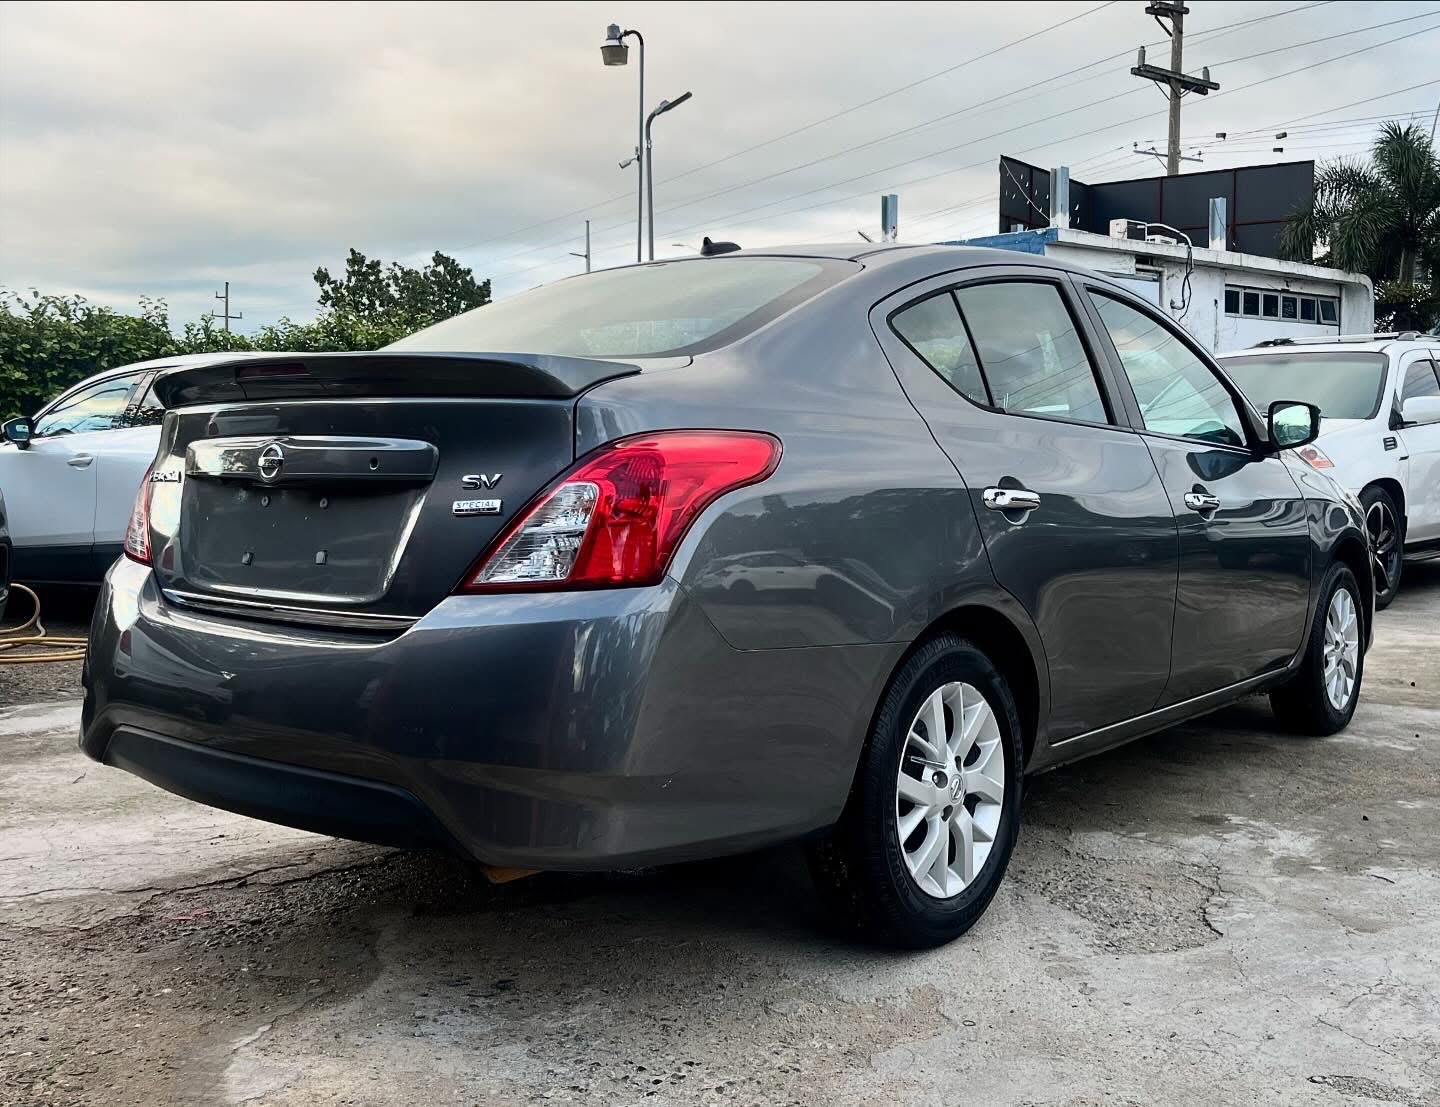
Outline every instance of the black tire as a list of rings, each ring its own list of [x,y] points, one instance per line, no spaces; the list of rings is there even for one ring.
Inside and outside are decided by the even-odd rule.
[[[1281,725],[1296,732],[1316,736],[1329,736],[1345,728],[1353,716],[1363,684],[1364,653],[1363,602],[1359,586],[1351,570],[1343,563],[1336,563],[1326,572],[1300,669],[1291,680],[1271,693],[1270,700],[1275,716]],[[1349,590],[1359,622],[1359,649],[1355,664],[1354,687],[1343,709],[1336,709],[1327,692],[1324,670],[1326,642],[1326,624],[1333,598],[1340,589]]]
[[[1383,610],[1390,605],[1398,592],[1403,568],[1404,519],[1393,497],[1382,487],[1373,485],[1363,490],[1360,500],[1365,512],[1366,525],[1372,543],[1372,572],[1374,583],[1376,611]]]
[[[960,637],[943,634],[919,646],[895,675],[881,703],[861,757],[851,795],[840,822],[810,849],[811,867],[819,892],[842,928],[883,944],[908,948],[929,948],[952,940],[967,931],[984,912],[1002,879],[1018,834],[1023,758],[1021,730],[1016,705],[1007,683],[984,653]],[[1004,789],[998,826],[988,856],[963,891],[945,900],[922,891],[906,866],[896,821],[896,784],[907,735],[918,710],[932,692],[951,681],[969,684],[983,695],[995,717],[1004,758]]]

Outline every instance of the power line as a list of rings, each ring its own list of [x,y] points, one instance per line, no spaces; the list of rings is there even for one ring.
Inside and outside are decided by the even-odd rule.
[[[1426,105],[1410,109],[1289,127],[1292,133],[1330,130],[1362,124],[1370,124],[1386,121],[1404,115],[1427,114],[1430,108]],[[1275,128],[1254,128],[1245,130],[1225,132],[1225,138],[1218,138],[1211,134],[1198,134],[1187,136],[1183,140],[1186,144],[1205,147],[1220,146],[1233,141],[1270,133]]]
[[[936,116],[922,122],[768,174],[683,200],[664,209],[673,211],[820,164],[824,162],[906,136],[945,120],[973,113],[998,101],[1007,99],[1023,89],[1017,89],[959,109]],[[1334,39],[1385,27],[1440,13],[1440,8],[1417,16],[1410,16],[1249,55],[1219,63],[1229,65],[1272,54],[1330,41]],[[1051,82],[1125,55],[1126,52],[1064,72],[1039,82],[1031,82],[1026,88]],[[1012,102],[1012,106],[1052,94],[1055,89]],[[719,161],[698,168],[707,168]]]
[[[667,206],[661,209],[660,214],[668,213],[754,185],[834,159],[912,133],[932,124],[958,115],[970,113],[1013,96],[1024,89],[1016,89],[955,111],[944,114],[902,130],[844,148],[833,153],[793,166],[770,173],[739,183],[696,196],[689,197]],[[963,143],[899,162],[878,170],[824,187],[837,187],[863,177],[889,171],[912,162],[956,150],[968,145],[972,145],[1014,130],[1021,129],[1049,119],[1057,118],[1123,98],[1133,93],[1134,89],[1124,91],[1057,114],[1052,114],[1045,117],[1020,124]],[[503,263],[512,258],[554,247],[563,239],[556,242],[547,242],[523,248],[501,256],[490,263],[491,270],[495,272],[497,265],[503,270]],[[1212,33],[1216,38],[1221,33],[1227,34],[1237,30],[1246,24],[1254,23],[1267,19],[1271,19],[1303,9],[1299,8],[1292,8],[1285,11],[1255,18]],[[1126,51],[1116,55],[1080,66],[1039,83],[1047,83],[1084,70],[1118,57],[1126,56],[1130,52]],[[1331,35],[1319,39],[1296,43],[1274,50],[1262,52],[1269,54],[1291,49],[1301,48],[1321,42],[1329,41],[1342,35]],[[1355,29],[1344,34],[1355,34],[1390,26],[1396,23],[1405,22],[1416,17],[1407,17],[1403,19],[1390,21],[1362,28]],[[605,226],[600,229],[602,234],[628,224],[628,220],[621,220]],[[816,189],[806,193],[793,194],[788,197],[783,197],[770,203],[781,203],[788,199],[800,198],[824,189]],[[1247,55],[1239,59],[1228,59],[1216,64],[1221,65],[1231,64],[1259,55]],[[516,268],[514,272],[521,273],[540,267],[539,265],[528,265]],[[1039,97],[1031,96],[1013,102],[1018,104]],[[1059,89],[1053,89],[1048,93],[1041,93],[1040,96],[1049,95]],[[1028,89],[1036,86],[1033,82],[1024,87]],[[1424,14],[1440,14],[1440,8],[1433,12]],[[1339,59],[1329,59],[1318,64],[1325,64],[1329,61]],[[733,214],[744,214],[753,209],[747,209],[747,211]],[[1313,4],[1306,7],[1314,7],[1320,5]],[[767,204],[760,207],[771,206]],[[1382,43],[1374,45],[1385,45]],[[1364,47],[1368,49],[1373,47]]]
[[[1273,124],[1267,127],[1257,129],[1261,132],[1274,132],[1291,126],[1300,119],[1329,114],[1408,92],[1440,83],[1440,78],[1401,89],[1388,91],[1358,100],[1310,113],[1306,116]],[[932,221],[939,216],[949,215],[970,208],[989,204],[994,198],[994,192],[988,189],[985,193],[979,194],[943,208],[923,213],[908,222],[911,227]],[[1083,160],[1077,164],[1103,159],[1106,155],[1100,154],[1092,158]],[[1106,168],[1102,165],[1091,168],[1090,172],[1096,172]],[[982,164],[988,164],[988,158],[986,162],[961,168],[972,168]],[[1128,161],[1128,152],[1124,160]],[[1020,151],[1025,154],[1031,151]],[[1112,159],[1118,164],[1118,160]]]
[[[1111,5],[1101,5],[935,73],[828,116],[662,180],[659,184],[668,184],[809,130],[973,63],[1089,16]],[[1191,41],[1219,39],[1246,27],[1331,4],[1336,0],[1315,1],[1197,33]],[[491,238],[450,248],[457,251],[476,249],[489,244],[630,197],[630,192],[615,195],[562,215],[530,224]],[[1018,89],[874,140],[884,141],[912,132],[930,124],[957,115],[970,113],[1023,91]],[[1029,84],[1025,88],[1031,89],[1130,55],[1126,50]],[[524,249],[502,256],[498,261],[548,247],[544,245]],[[1017,102],[1038,98],[1033,96]]]
[[[1115,5],[1119,0],[1107,0],[1097,6],[1025,35],[926,76],[912,81],[849,107],[665,179],[659,183],[669,183],[792,137],[954,72],[982,60],[1088,17]],[[455,248],[459,250],[472,249],[558,221],[580,215],[597,207],[630,197],[628,192],[610,197],[552,218],[536,222],[491,238]]]
[[[1209,78],[1209,67],[1204,68],[1199,78],[1183,73],[1184,16],[1189,10],[1181,0],[1157,0],[1145,9],[1163,28],[1166,18],[1171,22],[1167,32],[1170,38],[1170,70],[1145,63],[1145,47],[1140,48],[1138,65],[1130,70],[1131,74],[1150,81],[1163,90],[1168,102],[1169,128],[1165,161],[1167,176],[1179,175],[1181,161],[1199,161],[1199,157],[1186,157],[1181,150],[1181,113],[1183,96],[1193,92],[1205,97],[1210,91],[1218,91],[1220,86]],[[1410,16],[1332,34],[1308,41],[1269,49],[1232,59],[1224,64],[1235,64],[1284,52],[1303,46],[1315,45],[1367,31],[1395,25],[1440,14],[1440,10],[1431,10]],[[1156,150],[1140,151],[1137,152],[1161,156]]]
[[[1142,91],[1138,88],[1129,90],[1006,128],[984,136],[900,161],[885,167],[747,208],[712,217],[702,222],[668,230],[666,235],[678,235],[722,221],[752,214],[791,200],[801,199],[938,156],[1042,123],[1072,115]],[[1207,103],[1365,53],[1437,29],[1437,24],[1353,49],[1342,54],[1303,65],[1282,73],[1270,75],[1216,94]],[[754,222],[761,222],[856,198],[866,193],[856,193],[830,200],[824,200],[760,217]],[[990,163],[988,157],[981,161],[887,185],[892,189],[920,183]],[[1105,132],[1149,119],[1154,114],[1149,112],[1117,122],[1106,124],[1066,137],[1067,141]],[[1352,106],[1434,84],[1440,81],[1429,81],[1355,102]],[[532,271],[553,262],[541,262],[516,269],[516,274]],[[1295,123],[1327,112],[1319,110],[1297,118]],[[1028,149],[1040,149],[1052,144],[1053,140]],[[660,210],[662,214],[683,204]]]
[[[972,145],[990,138],[1020,130],[1030,126],[1083,111],[1141,90],[1132,90],[1073,108],[1061,113],[1057,113],[1016,126],[1008,127],[1004,130],[940,150],[934,151],[876,170],[788,197],[718,217],[720,219],[730,219],[782,203],[787,199],[800,199],[818,192],[835,188],[907,165]],[[1304,65],[1283,73],[1271,75],[1217,94],[1209,99],[1206,103],[1278,80],[1325,65],[1334,63],[1380,47],[1436,29],[1432,27],[1412,32],[1350,51],[1336,57]],[[1084,132],[1066,137],[1067,141],[1111,130],[1150,118],[1152,112],[1125,120],[1100,126]],[[922,182],[989,163],[987,157],[984,161],[931,174],[886,186],[892,189]],[[764,219],[773,218],[788,214],[793,214],[830,203],[837,203],[842,201],[824,201],[764,217]],[[668,234],[679,234],[707,224],[701,223],[666,232]],[[1411,89],[1440,83],[1438,80],[1413,85]],[[1046,143],[1029,149],[1038,149],[1050,143]],[[1411,90],[1405,89],[1390,94]],[[713,223],[715,219],[707,221]]]
[[[1343,104],[1337,105],[1265,127],[1257,129],[1257,132],[1273,132],[1290,127],[1301,120],[1326,115],[1408,92],[1440,84],[1440,78],[1399,89],[1388,91]],[[912,227],[933,220],[937,217],[950,214],[990,203],[995,193],[988,191],[944,208],[924,213],[909,222]],[[1103,153],[1096,158],[1104,158]],[[1411,115],[1418,114],[1412,110]],[[1085,160],[1097,160],[1093,158]]]

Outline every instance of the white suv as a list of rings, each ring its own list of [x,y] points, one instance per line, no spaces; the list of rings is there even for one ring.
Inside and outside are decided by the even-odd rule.
[[[1251,349],[1219,355],[1222,367],[1262,412],[1276,399],[1302,399],[1321,407],[1322,431],[1315,443],[1297,451],[1310,465],[1329,474],[1359,497],[1365,508],[1372,543],[1377,607],[1384,607],[1396,596],[1405,557],[1440,556],[1440,336],[1408,332],[1322,339],[1275,339]]]

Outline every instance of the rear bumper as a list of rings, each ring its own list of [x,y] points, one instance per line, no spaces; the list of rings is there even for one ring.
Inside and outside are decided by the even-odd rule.
[[[125,770],[175,794],[266,821],[339,837],[407,847],[454,847],[450,837],[413,794],[394,786],[225,752],[124,726],[114,729],[103,750],[104,763]]]
[[[845,801],[876,690],[893,648],[868,646],[744,653],[729,647],[683,590],[671,580],[653,588],[535,595],[452,596],[396,638],[302,629],[197,613],[167,602],[149,569],[122,558],[108,574],[91,631],[81,743],[86,754],[200,802],[300,828],[381,843],[444,844],[490,864],[542,869],[612,868],[717,855],[799,835],[835,821]]]

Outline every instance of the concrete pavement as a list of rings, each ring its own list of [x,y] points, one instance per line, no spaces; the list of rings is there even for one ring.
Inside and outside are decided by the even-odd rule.
[[[83,759],[73,747],[79,700],[64,697],[0,710],[0,1103],[611,1103],[1427,1104],[1440,1102],[1440,565],[1410,567],[1408,588],[1381,619],[1356,720],[1344,734],[1320,741],[1275,734],[1263,699],[1029,781],[1021,841],[1005,883],[985,919],[961,941],[933,953],[898,955],[847,944],[825,934],[794,851],[603,879],[544,877],[492,889],[457,861],[331,841],[202,808]]]

